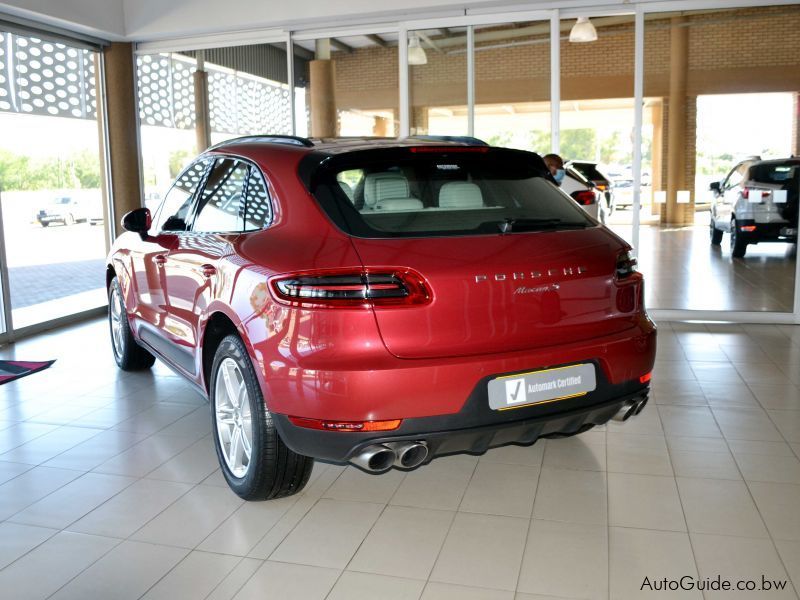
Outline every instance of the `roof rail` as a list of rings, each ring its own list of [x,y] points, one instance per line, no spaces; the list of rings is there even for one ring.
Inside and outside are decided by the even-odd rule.
[[[473,146],[489,146],[488,143],[478,138],[470,136],[460,136],[438,135],[416,135],[405,138],[406,140],[433,141],[454,142],[458,142]]]
[[[293,145],[307,147],[313,147],[314,145],[310,139],[300,136],[273,134],[265,134],[261,135],[255,135],[245,136],[229,139],[212,146],[207,150],[213,150],[230,145],[255,142],[260,143],[272,143]]]

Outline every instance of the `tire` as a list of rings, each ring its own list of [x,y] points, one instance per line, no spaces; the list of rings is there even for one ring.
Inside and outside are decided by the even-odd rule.
[[[43,227],[47,227],[51,224],[48,222],[41,222],[41,226]]]
[[[231,489],[244,500],[266,500],[290,496],[302,490],[308,482],[314,463],[312,458],[300,455],[289,449],[280,438],[272,418],[266,407],[252,362],[242,341],[237,335],[228,335],[220,343],[216,351],[211,371],[210,392],[213,436],[217,455],[223,475]],[[251,455],[247,456],[246,444],[241,441],[249,441]]]
[[[119,368],[125,371],[134,371],[148,369],[154,364],[155,358],[152,354],[138,344],[134,338],[130,328],[120,286],[118,280],[114,276],[109,287],[109,327],[113,354]]]
[[[731,238],[730,243],[731,253],[734,258],[742,258],[745,256],[748,243],[738,235],[737,229],[736,220],[732,218],[731,225]]]
[[[716,246],[720,246],[722,241],[723,236],[723,232],[716,227],[712,218],[710,224],[710,237],[711,245]]]

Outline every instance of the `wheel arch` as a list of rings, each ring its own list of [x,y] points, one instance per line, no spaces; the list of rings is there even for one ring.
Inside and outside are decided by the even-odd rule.
[[[208,317],[203,326],[200,344],[200,371],[203,387],[208,394],[210,390],[211,370],[217,348],[222,340],[227,336],[233,334],[237,335],[243,342],[253,363],[257,378],[263,390],[263,376],[253,348],[237,315],[228,306],[218,305],[210,310]]]

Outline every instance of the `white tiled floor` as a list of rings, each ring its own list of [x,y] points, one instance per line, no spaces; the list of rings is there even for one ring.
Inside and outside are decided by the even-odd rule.
[[[245,503],[228,490],[216,467],[207,403],[161,365],[149,373],[124,374],[113,366],[104,323],[99,321],[23,341],[0,350],[0,358],[59,359],[52,369],[0,387],[0,598],[10,600],[50,598],[165,599],[502,600],[675,597],[702,598],[700,592],[642,592],[642,581],[683,577],[792,580],[783,591],[729,593],[734,598],[797,598],[800,571],[800,327],[662,324],[659,334],[659,358],[653,381],[653,401],[638,418],[571,438],[496,449],[483,456],[448,456],[414,472],[370,476],[352,468],[317,464],[308,488],[299,496],[266,503]],[[705,599],[727,596],[706,592]]]

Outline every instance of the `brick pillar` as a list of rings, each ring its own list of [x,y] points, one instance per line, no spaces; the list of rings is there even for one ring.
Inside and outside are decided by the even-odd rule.
[[[429,125],[428,120],[428,106],[414,106],[411,110],[411,117],[410,130],[412,135],[423,135],[428,134],[428,129]]]
[[[672,17],[671,21],[670,46],[670,68],[667,136],[668,140],[667,157],[667,198],[661,216],[661,222],[669,224],[682,224],[686,223],[685,212],[686,205],[678,205],[677,200],[678,191],[688,189],[686,178],[687,145],[686,133],[687,111],[688,28],[684,26],[686,17]]]
[[[198,153],[205,151],[211,144],[211,140],[208,86],[208,74],[204,68],[204,50],[197,51],[197,70],[193,73],[195,117],[196,144]]]
[[[792,131],[792,154],[795,156],[800,156],[800,93],[796,92],[793,95],[793,108]]]
[[[378,137],[389,137],[393,136],[393,131],[390,131],[390,120],[386,117],[377,116],[374,117],[373,134]]]
[[[321,59],[309,61],[310,84],[309,82],[311,118],[311,136],[316,137],[334,137],[337,133],[337,116],[334,92],[335,86],[333,61],[329,59]]]
[[[122,232],[120,220],[125,213],[142,206],[139,144],[135,78],[136,77],[133,44],[125,42],[115,42],[103,48],[106,83],[106,101],[107,111],[105,115],[108,134],[108,151],[111,179],[109,186],[115,210],[117,235]]]
[[[663,190],[664,180],[663,174],[664,162],[664,150],[663,146],[664,142],[664,108],[662,100],[657,100],[652,104],[650,112],[653,129],[652,145],[651,150],[651,184],[650,188],[651,196],[651,215],[660,215],[661,211],[662,205],[655,202],[655,192]]]

